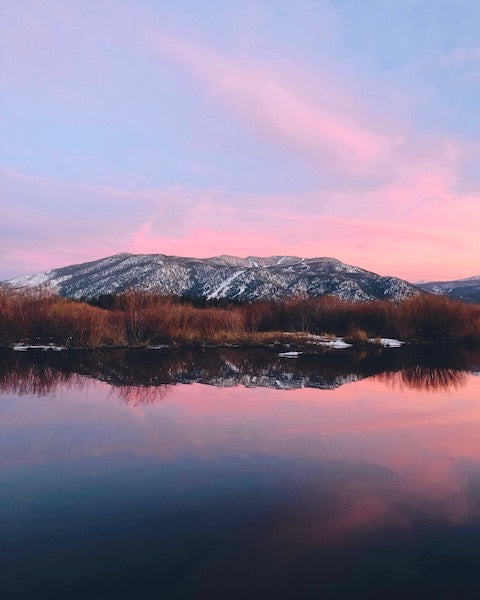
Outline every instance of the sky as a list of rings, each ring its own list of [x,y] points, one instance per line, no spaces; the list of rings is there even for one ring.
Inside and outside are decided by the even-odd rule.
[[[384,275],[394,275],[414,281],[455,279],[480,274],[480,3],[470,0],[285,0],[241,1],[81,0],[0,0],[0,280],[125,252],[204,257],[225,254],[242,256],[293,255],[304,257],[330,256]]]

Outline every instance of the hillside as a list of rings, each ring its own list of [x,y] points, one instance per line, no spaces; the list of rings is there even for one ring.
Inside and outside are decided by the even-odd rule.
[[[446,295],[452,298],[470,302],[480,302],[480,274],[469,278],[443,282],[440,281],[417,284],[421,289],[432,293]]]
[[[328,294],[347,300],[360,301],[376,299],[400,300],[420,293],[420,289],[406,281],[393,277],[384,277],[355,266],[351,266],[333,258],[301,258],[292,256],[248,257],[220,256],[203,259],[168,256],[161,254],[144,254],[136,255],[124,253],[94,261],[55,269],[34,275],[14,279],[7,282],[9,286],[18,289],[43,285],[63,296],[75,298],[90,298],[105,294],[113,294],[132,289],[171,295],[184,295],[192,298],[229,299],[248,301],[259,299],[278,299],[300,294],[315,297]]]

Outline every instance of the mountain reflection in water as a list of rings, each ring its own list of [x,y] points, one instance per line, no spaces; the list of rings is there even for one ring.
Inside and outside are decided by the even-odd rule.
[[[106,350],[61,352],[45,351],[15,352],[2,350],[0,368],[0,389],[21,393],[47,394],[64,384],[82,385],[85,376],[107,382],[116,388],[120,396],[130,402],[153,402],[167,397],[171,385],[198,383],[223,387],[243,386],[282,389],[314,388],[319,389],[334,389],[347,383],[373,376],[390,384],[420,390],[446,390],[463,386],[468,371],[480,371],[480,352],[462,347],[438,346],[354,351],[316,355],[301,355],[295,360],[279,357],[278,351],[261,349],[236,349],[232,348],[193,350]]]
[[[282,360],[274,350],[217,349],[169,351],[2,352],[0,359],[0,511],[2,534],[0,544],[0,598],[153,600],[338,598],[480,598],[480,401],[479,353],[465,348],[439,347],[336,353]]]

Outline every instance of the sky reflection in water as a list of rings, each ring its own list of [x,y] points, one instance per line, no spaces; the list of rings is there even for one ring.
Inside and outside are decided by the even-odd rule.
[[[434,375],[443,385],[432,385],[432,373],[425,372],[421,386],[418,367],[414,373],[379,374],[332,389],[273,389],[261,387],[222,387],[197,384],[161,387],[117,386],[81,375],[67,381],[61,379],[42,395],[31,393],[20,377],[6,385],[1,399],[2,558],[5,596],[15,598],[110,598],[343,597],[355,594],[401,597],[477,597],[480,586],[480,377],[462,370]]]

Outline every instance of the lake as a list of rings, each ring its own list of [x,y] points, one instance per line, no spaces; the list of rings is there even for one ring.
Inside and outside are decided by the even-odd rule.
[[[1,597],[46,599],[321,598],[480,598],[480,352],[450,347],[349,351],[280,358],[277,349],[132,350],[0,352],[1,442]]]

